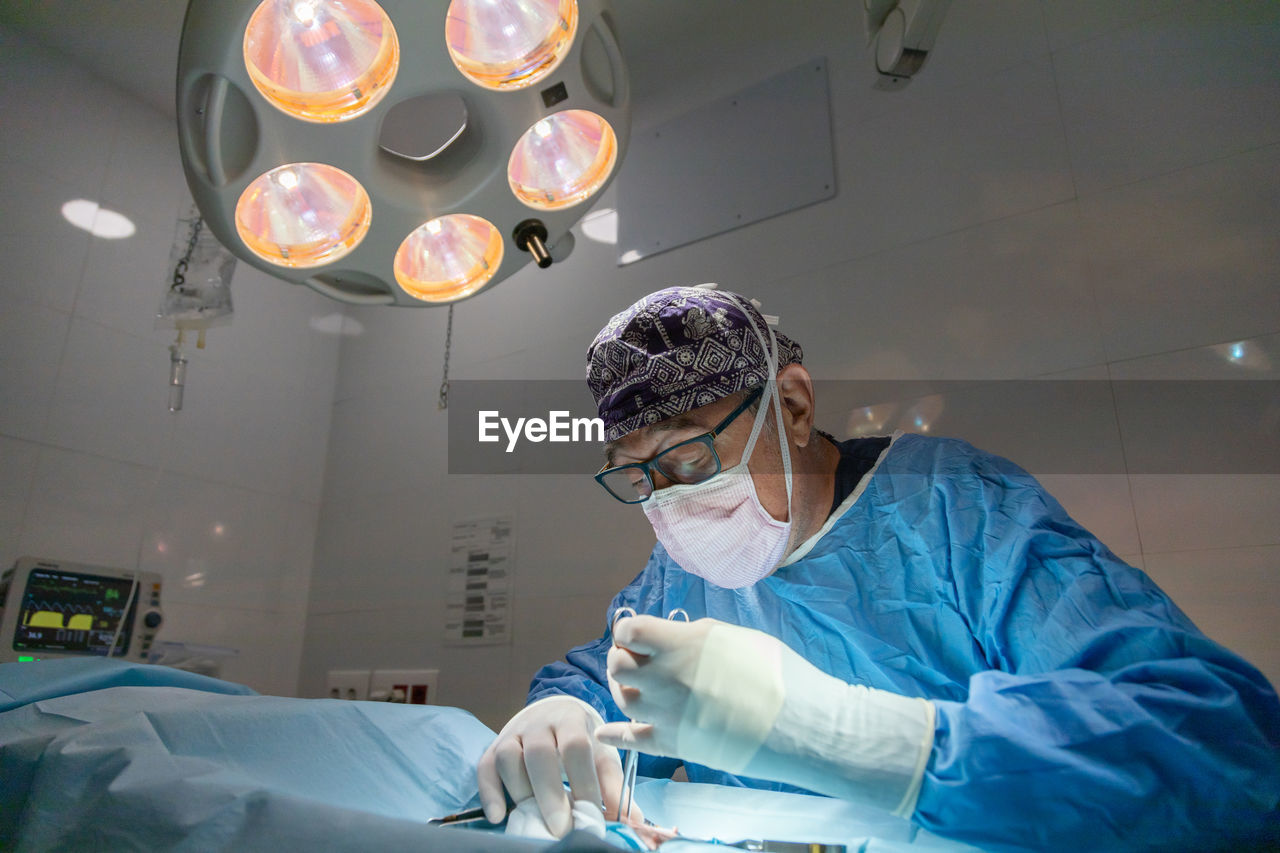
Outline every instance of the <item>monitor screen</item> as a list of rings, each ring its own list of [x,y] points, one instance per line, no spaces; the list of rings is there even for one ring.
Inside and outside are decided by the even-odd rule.
[[[20,609],[13,641],[13,650],[42,651],[106,655],[125,612],[133,580],[126,578],[110,577],[51,569],[31,569],[24,593],[18,605]],[[131,607],[114,654],[121,657],[127,653],[135,608]]]

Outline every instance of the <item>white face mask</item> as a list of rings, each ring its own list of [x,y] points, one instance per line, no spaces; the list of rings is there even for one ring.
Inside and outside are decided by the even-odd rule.
[[[735,588],[750,586],[771,574],[782,560],[790,537],[792,476],[790,455],[783,425],[776,376],[776,343],[774,348],[764,347],[769,356],[769,379],[740,463],[699,484],[676,484],[657,491],[641,504],[660,541],[680,567],[720,587]],[[761,505],[747,464],[767,416],[769,402],[773,403],[786,483],[788,506],[787,521],[778,521]],[[769,329],[770,343],[775,342]]]

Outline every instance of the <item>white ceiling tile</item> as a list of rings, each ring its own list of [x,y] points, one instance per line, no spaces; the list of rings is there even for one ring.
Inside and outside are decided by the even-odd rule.
[[[1083,195],[1280,140],[1280,74],[1276,74],[1276,58],[1280,53],[1280,4],[1268,0],[1227,4],[1196,2],[1055,53],[1054,60],[1076,185]]]
[[[1280,267],[1280,232],[1274,227],[1280,214],[1280,144],[1082,198],[1079,203],[1087,242],[1087,255],[1094,280],[1109,362],[1280,332],[1280,307],[1276,272]]]

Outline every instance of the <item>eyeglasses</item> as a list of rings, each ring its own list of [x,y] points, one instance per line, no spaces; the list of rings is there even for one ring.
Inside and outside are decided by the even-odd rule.
[[[761,385],[712,430],[668,448],[646,462],[632,463],[600,470],[594,477],[615,499],[627,504],[643,503],[655,490],[652,473],[655,469],[666,479],[679,484],[693,484],[703,482],[717,475],[723,469],[714,445],[714,439],[727,428],[729,424],[761,397],[763,390]]]

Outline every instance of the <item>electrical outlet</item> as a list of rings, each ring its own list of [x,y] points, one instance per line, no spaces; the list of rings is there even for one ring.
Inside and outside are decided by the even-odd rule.
[[[373,671],[369,683],[369,697],[375,700],[424,705],[429,704],[439,704],[438,691],[438,669],[426,670],[383,669]]]
[[[369,698],[370,684],[370,670],[329,670],[325,697],[330,698],[349,700],[364,700]]]

